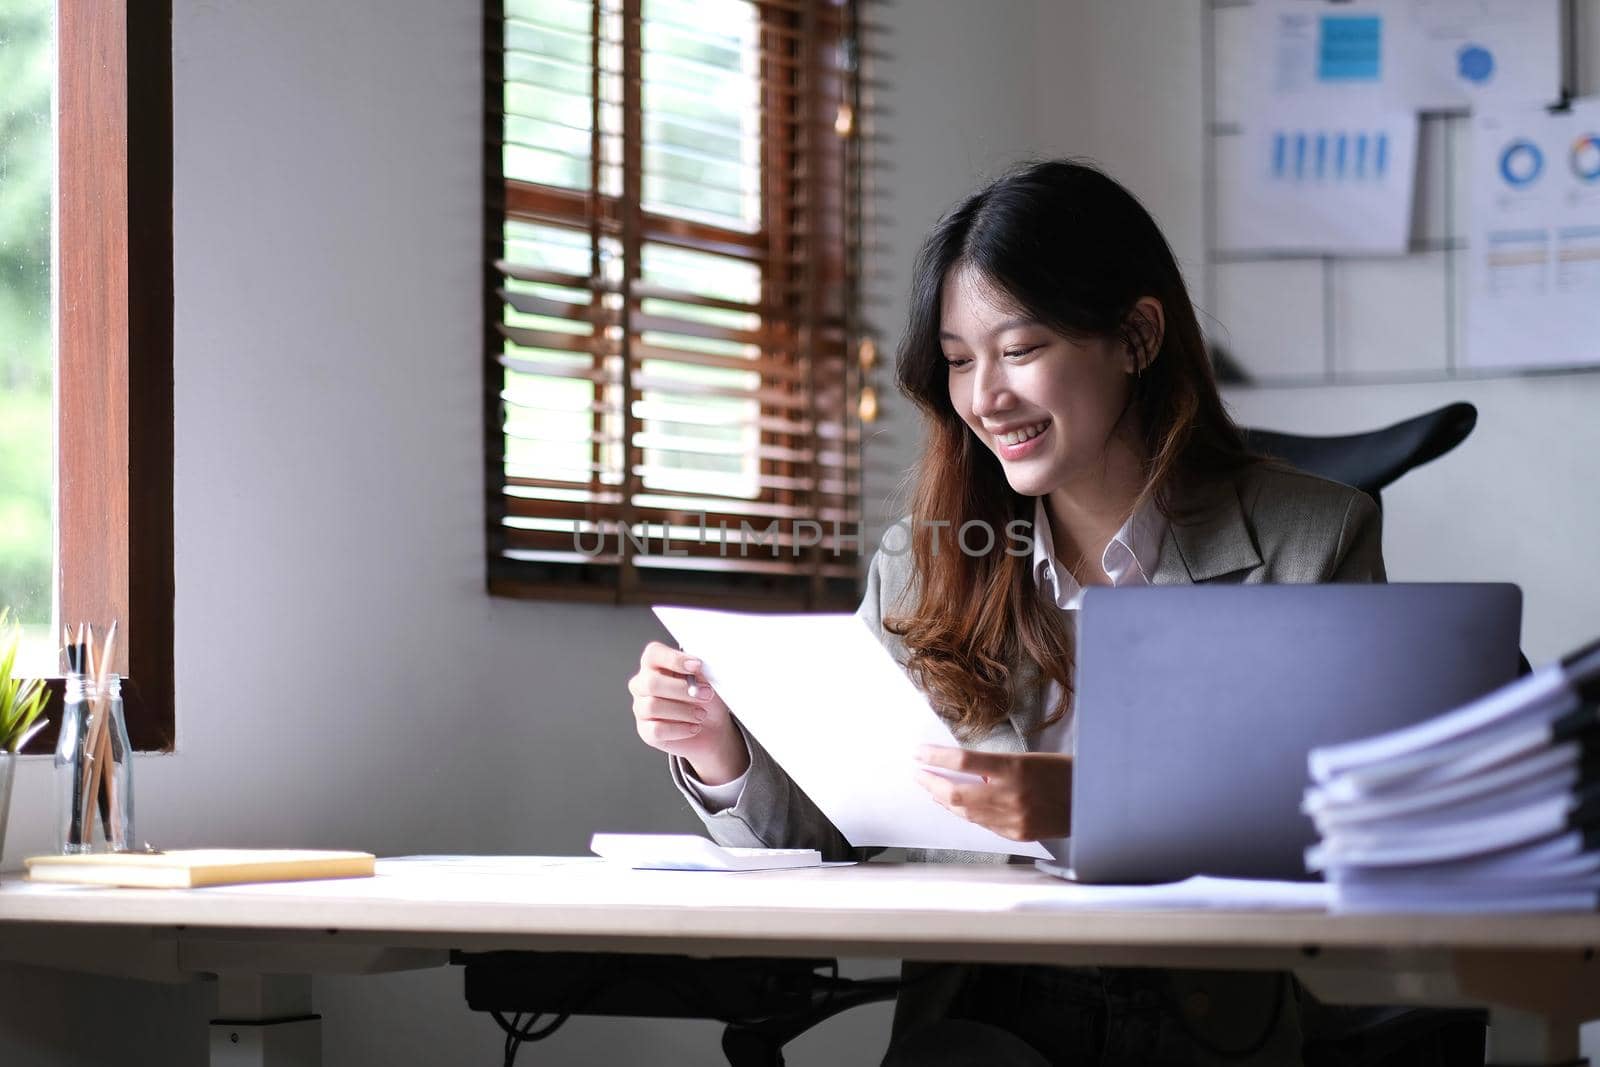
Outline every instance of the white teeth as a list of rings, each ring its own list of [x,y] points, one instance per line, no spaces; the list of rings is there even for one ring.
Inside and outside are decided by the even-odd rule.
[[[1047,420],[1031,427],[997,436],[997,440],[1004,444],[1014,446],[1035,437],[1046,429],[1049,424]]]

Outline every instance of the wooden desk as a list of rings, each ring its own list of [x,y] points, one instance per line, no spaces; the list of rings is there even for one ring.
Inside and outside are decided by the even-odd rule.
[[[1487,1006],[1491,1012],[1491,1063],[1552,1064],[1577,1058],[1579,1022],[1600,1015],[1600,916],[1435,917],[1216,912],[1034,910],[1068,887],[1026,866],[873,865],[741,874],[618,871],[594,860],[381,860],[376,879],[178,891],[32,886],[11,873],[0,879],[0,959],[166,982],[218,978],[220,1023],[212,1024],[213,1064],[314,1063],[319,1036],[314,1018],[268,1027],[263,1021],[311,1016],[310,975],[367,973],[445,965],[449,950],[521,949],[814,957],[829,956],[1102,965],[1294,970],[1317,996],[1336,1002]]]

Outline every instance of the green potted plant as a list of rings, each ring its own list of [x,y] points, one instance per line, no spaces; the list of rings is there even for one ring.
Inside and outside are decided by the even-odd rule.
[[[9,609],[0,609],[0,858],[3,854],[12,789],[19,753],[36,732],[46,724],[41,717],[51,695],[39,678],[24,680],[12,676],[21,639],[21,627],[10,622]]]

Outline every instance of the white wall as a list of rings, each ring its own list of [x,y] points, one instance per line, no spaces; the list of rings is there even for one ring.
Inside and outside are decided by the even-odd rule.
[[[1115,2],[1042,0],[1038,15],[1036,86],[1038,113],[1034,151],[1039,154],[1085,157],[1099,164],[1136,194],[1157,219],[1185,272],[1197,279],[1204,255],[1202,133],[1200,4],[1165,0],[1119,0]]]
[[[867,272],[867,317],[891,355],[907,314],[912,261],[925,235],[945,211],[981,183],[1033,152],[1038,103],[1033,92],[1035,0],[1001,0],[979,4],[957,0],[900,0],[864,6],[866,18],[885,27],[877,43],[882,54],[866,72],[868,79],[888,84],[869,101],[872,204],[877,217],[873,235],[874,254]],[[919,438],[915,415],[894,389],[892,358],[881,361],[877,376],[879,396],[890,400],[889,411],[867,438],[867,514],[873,530],[901,515]]]
[[[643,643],[661,632],[643,610],[491,600],[483,591],[480,397],[481,9],[475,0],[179,1],[174,4],[177,755],[138,763],[139,832],[157,844],[358,847],[388,854],[431,852],[582,853],[594,829],[690,829],[691,818],[668,784],[663,760],[633,737],[624,686]],[[873,9],[888,31],[880,61],[885,206],[874,262],[877,319],[891,348],[916,240],[945,206],[983,175],[1027,151],[1032,135],[1032,1],[917,0]],[[209,993],[0,967],[0,1061],[10,1065],[202,1063]],[[458,973],[447,971],[318,982],[328,1064],[495,1062],[500,1041],[491,1022],[464,1009]],[[715,1024],[580,1019],[526,1057],[541,1063],[716,1063]],[[887,1034],[888,1006],[856,1011],[792,1046],[792,1064],[875,1064]],[[49,767],[37,761],[22,768],[11,825],[10,860],[48,847]],[[884,497],[914,454],[915,428],[891,399],[868,495]],[[86,1023],[78,1009],[90,1003],[114,1006]]]

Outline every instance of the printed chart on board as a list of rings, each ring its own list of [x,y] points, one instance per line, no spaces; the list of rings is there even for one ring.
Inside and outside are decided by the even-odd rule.
[[[1482,112],[1475,117],[1473,132],[1473,228],[1469,239],[1471,288],[1468,312],[1467,361],[1474,368],[1551,368],[1600,362],[1600,212],[1600,101],[1579,102],[1566,113],[1537,108]]]

